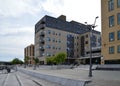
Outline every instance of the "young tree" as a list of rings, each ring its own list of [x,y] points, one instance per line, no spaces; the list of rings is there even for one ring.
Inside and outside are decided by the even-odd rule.
[[[36,66],[39,62],[39,59],[37,58],[33,58],[34,62],[35,62],[34,69],[35,70],[36,70]]]
[[[55,57],[56,64],[60,64],[65,62],[66,56],[66,54],[64,53],[58,53]]]
[[[39,59],[37,58],[33,58],[33,59],[36,65],[37,64],[39,63]]]
[[[27,64],[28,66],[29,58],[30,60],[29,56],[25,56],[24,61],[24,67],[25,69]]]
[[[30,56],[25,56],[24,60],[25,64],[29,65],[28,64],[30,58],[28,57]]]
[[[47,57],[46,60],[48,65],[51,65],[56,64],[55,57]]]

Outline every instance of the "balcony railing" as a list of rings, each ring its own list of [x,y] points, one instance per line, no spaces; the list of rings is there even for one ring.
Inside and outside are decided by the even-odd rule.
[[[45,36],[45,32],[43,30],[40,34],[40,36],[44,37]]]

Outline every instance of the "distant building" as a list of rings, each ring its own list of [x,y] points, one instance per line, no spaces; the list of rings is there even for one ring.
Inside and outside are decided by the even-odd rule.
[[[101,5],[102,17],[102,21],[101,19],[102,23],[102,53],[103,57],[101,63],[104,64],[120,64],[120,0],[101,0]]]
[[[28,63],[29,64],[34,64],[34,59],[33,61],[34,55],[34,45],[32,44],[30,45],[25,48],[24,49],[24,60],[27,56],[29,58]]]
[[[61,16],[57,18],[52,17],[45,15],[35,26],[35,57],[39,58],[41,62],[42,63],[44,64],[46,57],[48,57],[56,55],[58,53],[63,52],[67,53],[67,61],[70,63],[75,63],[73,62],[77,59],[82,60],[80,59],[81,57],[83,58],[87,56],[87,54],[89,54],[89,37],[90,27],[87,25],[82,24],[75,21],[69,21],[71,22],[66,21],[66,16],[62,15]],[[100,42],[101,44],[100,32],[94,30],[93,32],[94,34],[94,40],[93,47],[98,47],[98,45],[100,46],[102,45],[97,42]],[[84,35],[88,35],[88,38],[86,39]],[[88,53],[86,49],[85,48],[88,49]],[[100,39],[100,41],[97,40]],[[85,43],[87,44],[84,44]]]

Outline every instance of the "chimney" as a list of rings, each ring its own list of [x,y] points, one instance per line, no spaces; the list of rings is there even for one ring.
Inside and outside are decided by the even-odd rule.
[[[57,18],[65,21],[66,21],[66,16],[65,15],[61,15]]]

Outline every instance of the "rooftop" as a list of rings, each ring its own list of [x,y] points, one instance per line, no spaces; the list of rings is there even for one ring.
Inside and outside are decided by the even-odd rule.
[[[57,29],[70,32],[78,34],[82,34],[90,31],[90,26],[88,25],[83,24],[72,20],[73,21],[68,22],[67,20],[66,22],[66,16],[62,15],[60,17],[56,18],[46,15],[47,16],[45,16],[39,21],[38,22],[35,26],[35,29],[40,29],[38,28],[41,24],[41,22],[45,22],[46,27],[51,27],[49,28]],[[94,31],[96,30],[92,31],[95,32],[99,34],[101,33],[98,31]],[[35,30],[38,31],[40,30]]]

